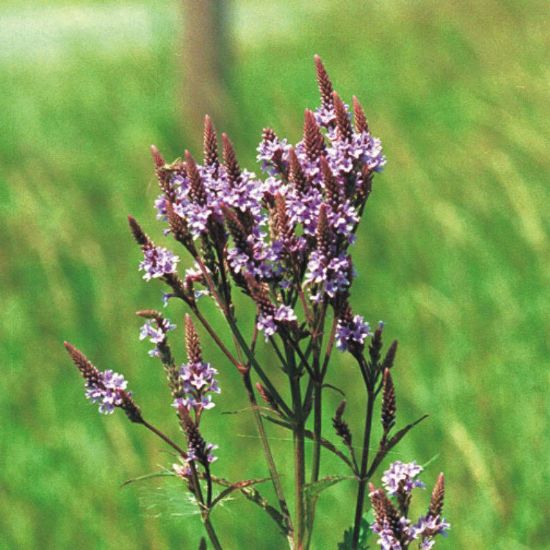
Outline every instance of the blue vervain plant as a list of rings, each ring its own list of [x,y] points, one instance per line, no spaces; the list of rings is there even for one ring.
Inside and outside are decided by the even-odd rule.
[[[407,517],[413,488],[424,486],[416,479],[422,468],[414,463],[394,462],[383,476],[384,490],[367,485],[386,456],[422,418],[396,431],[396,400],[392,373],[398,342],[393,341],[383,353],[383,322],[373,328],[350,306],[350,290],[355,275],[350,249],[372,188],[373,178],[386,164],[380,140],[372,136],[362,107],[355,96],[351,110],[335,91],[319,56],[314,56],[322,104],[316,111],[306,110],[303,139],[293,146],[267,128],[257,151],[265,179],[240,168],[231,140],[222,133],[223,154],[220,160],[216,132],[208,115],[205,119],[203,164],[198,164],[190,153],[172,163],[166,163],[155,146],[151,148],[161,193],[155,204],[158,219],[168,225],[164,233],[183,246],[194,262],[182,278],[177,270],[180,257],[153,242],[134,218],[129,217],[130,228],[144,255],[139,267],[145,280],[160,279],[168,288],[163,300],[179,299],[189,310],[184,319],[187,362],[179,365],[171,350],[168,333],[177,328],[156,309],[137,312],[145,321],[139,336],[154,344],[150,353],[162,363],[172,396],[172,404],[186,443],[177,443],[145,419],[121,374],[98,370],[76,347],[65,342],[67,351],[85,379],[86,395],[106,415],[120,407],[131,421],[150,430],[175,450],[179,461],[171,468],[195,499],[211,545],[218,550],[223,545],[212,524],[212,509],[229,495],[237,491],[264,510],[277,525],[292,549],[301,550],[310,547],[318,498],[322,490],[348,476],[321,476],[321,453],[332,453],[346,465],[357,484],[353,524],[340,548],[365,548],[364,509],[368,489],[375,517],[369,526],[383,549],[406,549],[414,542],[424,549],[432,547],[435,536],[450,527],[443,517],[444,475],[438,477],[427,514],[413,524]],[[216,370],[204,360],[196,324],[202,326],[238,374],[253,416],[277,502],[272,504],[254,487],[262,480],[228,481],[214,474],[215,446],[203,439],[200,423],[220,392]],[[323,394],[334,348],[351,355],[357,364],[357,374],[365,387],[364,432],[360,447],[356,447],[345,416],[346,401],[337,406],[332,422],[337,444],[328,439],[323,421]],[[294,465],[294,514],[290,512],[279,471],[266,430],[265,421],[292,432]],[[286,378],[287,388],[275,383],[269,369],[257,358],[256,343],[262,335]],[[201,299],[216,303],[231,339],[231,346],[213,327],[201,309]],[[244,327],[239,323],[234,293],[244,294],[257,308],[254,327]],[[382,436],[376,448],[372,443],[375,402],[380,395]],[[306,453],[305,440],[313,441],[311,453]]]

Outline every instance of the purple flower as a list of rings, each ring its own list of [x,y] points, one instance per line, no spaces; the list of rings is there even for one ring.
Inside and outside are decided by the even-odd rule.
[[[206,455],[206,459],[208,463],[212,463],[216,461],[217,457],[213,455],[212,451],[219,449],[217,445],[210,443],[206,443],[205,448],[204,446],[204,451]],[[196,449],[191,445],[189,445],[188,450],[188,460],[193,461],[200,460],[196,453]]]
[[[429,515],[420,517],[417,523],[413,526],[414,538],[417,539],[422,539],[427,542],[426,546],[421,546],[421,548],[431,548],[434,543],[432,539],[435,536],[439,534],[446,536],[448,529],[450,529],[450,524],[445,519],[440,516],[434,516]]]
[[[345,291],[351,285],[350,268],[350,260],[348,256],[340,255],[330,259],[326,257],[319,251],[315,250],[311,254],[308,264],[305,279],[305,284],[310,285],[315,284],[320,285],[320,290],[332,298],[339,292]],[[318,295],[318,300],[322,297]]]
[[[387,520],[384,520],[382,524],[375,522],[371,525],[371,530],[378,535],[377,544],[384,550],[402,550],[402,545],[397,539],[392,529]]]
[[[180,456],[179,459],[180,463],[176,463],[172,464],[172,468],[176,475],[181,478],[185,480],[189,480],[191,478],[192,472],[189,459],[185,459]]]
[[[274,316],[275,320],[280,323],[286,322],[289,323],[297,320],[296,314],[291,307],[282,305],[277,308]]]
[[[338,205],[337,209],[328,211],[328,219],[334,232],[347,238],[349,243],[353,243],[355,236],[353,233],[355,226],[360,222],[355,207],[352,206],[349,201],[346,201]]]
[[[345,351],[349,349],[350,344],[358,344],[359,346],[363,346],[367,337],[371,335],[370,325],[365,321],[363,317],[359,315],[355,315],[350,322],[340,318],[337,324],[336,335],[337,348],[342,351]]]
[[[110,414],[114,412],[115,407],[122,405],[123,401],[122,392],[126,391],[127,383],[123,376],[110,370],[99,372],[97,379],[88,378],[86,382],[86,398],[93,403],[99,403],[99,412],[103,414]]]
[[[258,316],[257,325],[257,329],[263,332],[265,337],[266,341],[277,332],[278,326],[287,323],[294,323],[297,319],[296,315],[293,309],[289,306],[281,305],[271,314],[263,312]]]
[[[424,488],[425,484],[419,480],[414,479],[423,471],[423,468],[415,462],[407,463],[403,463],[400,461],[396,461],[391,464],[389,469],[385,471],[381,481],[389,495],[394,495],[401,491],[409,495],[414,488]]]
[[[290,147],[286,139],[281,140],[275,136],[272,140],[262,140],[257,149],[258,154],[257,157],[258,162],[261,162],[262,170],[269,174],[276,174],[276,164],[279,163],[285,165],[288,158],[288,151]]]
[[[157,212],[157,219],[162,221],[166,221],[167,217],[167,200],[165,195],[160,195],[155,201],[154,205]]]
[[[216,369],[212,368],[210,364],[201,361],[199,362],[182,364],[179,372],[183,387],[184,395],[175,399],[172,405],[176,408],[183,406],[189,411],[193,409],[198,413],[213,408],[215,405],[212,399],[212,393],[221,393],[215,375],[219,373]]]
[[[147,282],[154,278],[159,278],[166,274],[174,273],[176,270],[176,266],[179,261],[179,257],[174,255],[172,252],[162,247],[155,246],[145,248],[144,253],[144,259],[139,265],[139,270],[144,271],[144,275],[143,277]]]
[[[256,326],[258,330],[263,332],[266,340],[267,341],[271,335],[272,336],[275,334],[277,329],[274,317],[270,315],[259,314]]]
[[[315,112],[315,116],[316,120],[320,127],[324,128],[329,129],[333,128],[336,120],[336,118],[333,107],[320,106]]]
[[[158,319],[148,319],[140,329],[140,334],[139,339],[143,340],[148,337],[151,343],[155,344],[155,348],[149,351],[149,356],[159,356],[158,345],[166,341],[166,336],[168,332],[176,328],[176,324],[171,324],[169,320],[162,317]]]

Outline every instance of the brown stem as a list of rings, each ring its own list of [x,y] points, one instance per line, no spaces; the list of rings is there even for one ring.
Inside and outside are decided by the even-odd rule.
[[[320,438],[320,445],[329,451],[339,458],[348,466],[349,466],[353,473],[358,476],[358,467],[354,466],[354,462],[348,458],[329,441],[324,438]],[[287,429],[291,430],[293,429],[292,425],[287,422],[274,418],[270,416],[264,415],[265,419],[271,422]],[[304,431],[304,435],[307,439],[314,440],[314,435],[312,431],[305,429]]]
[[[287,416],[292,414],[291,410],[282,398],[279,393],[265,373],[252,352],[249,348],[233,318],[228,317],[227,320],[233,333],[237,339],[238,343],[245,354],[249,363],[258,375],[261,381],[268,390],[270,394]]]
[[[178,452],[183,458],[187,458],[187,453],[166,435],[151,424],[145,420],[142,420],[142,424],[148,429],[164,441]]]
[[[192,310],[195,315],[200,322],[207,331],[214,341],[219,348],[226,356],[235,367],[240,368],[240,364],[237,360],[221,340],[218,335],[201,313],[197,306],[192,309]]]

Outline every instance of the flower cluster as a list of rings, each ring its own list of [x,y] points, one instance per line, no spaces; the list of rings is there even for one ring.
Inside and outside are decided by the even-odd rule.
[[[179,262],[179,258],[166,248],[154,246],[144,248],[144,259],[139,265],[139,269],[144,272],[143,278],[147,281],[149,281],[154,278],[159,278],[166,274],[175,273],[177,264]]]
[[[85,397],[95,404],[99,404],[99,412],[102,414],[112,414],[116,408],[120,408],[124,410],[129,419],[133,422],[141,423],[143,421],[140,410],[134,402],[131,393],[126,390],[127,386],[127,382],[123,376],[111,370],[100,371],[88,360],[86,356],[71,344],[65,341],[65,347],[75,365],[76,365],[85,381]]]
[[[147,309],[136,312],[145,321],[138,336],[154,345],[149,355],[159,358],[185,444],[181,444],[144,419],[127,388],[125,377],[110,370],[99,371],[74,347],[66,343],[68,353],[86,381],[86,396],[106,415],[121,407],[132,422],[141,424],[176,451],[178,460],[171,468],[193,495],[213,548],[222,549],[211,521],[211,510],[236,490],[268,513],[294,548],[309,548],[315,509],[308,506],[306,478],[319,484],[322,452],[331,452],[344,462],[357,482],[354,526],[344,534],[344,547],[362,548],[365,534],[363,514],[368,481],[401,439],[424,417],[396,431],[397,401],[391,371],[398,347],[395,340],[384,353],[383,322],[373,330],[363,316],[354,313],[349,302],[355,273],[351,252],[374,177],[386,165],[380,140],[371,135],[364,111],[356,97],[350,107],[337,95],[318,55],[315,59],[321,104],[316,110],[305,110],[303,136],[294,145],[266,127],[257,150],[262,176],[241,168],[231,141],[222,133],[222,152],[218,155],[218,137],[208,116],[205,120],[203,160],[198,163],[189,151],[172,163],[166,163],[155,146],[151,149],[161,194],[155,202],[158,220],[164,223],[164,233],[190,253],[191,264],[181,276],[178,271],[179,256],[152,241],[132,216],[128,218],[133,235],[144,255],[139,267],[145,280],[159,279],[168,287],[162,298],[165,306],[172,297],[182,301],[240,377],[258,432],[278,504],[273,506],[254,486],[265,478],[232,482],[211,473],[216,446],[203,438],[204,414],[214,407],[213,395],[220,393],[217,370],[203,358],[199,336],[190,315],[185,316],[186,363],[177,360],[167,333],[177,328],[157,310]],[[444,492],[443,474],[437,480],[427,513],[414,522],[408,518],[413,489],[425,486],[417,478],[423,469],[415,463],[406,464],[395,461],[382,477],[383,489],[368,485],[375,518],[371,526],[382,549],[407,549],[413,540],[425,550],[432,547],[436,536],[450,528],[442,515]],[[346,401],[340,402],[331,424],[344,449],[340,450],[323,432],[323,390],[334,385],[325,382],[335,347],[350,354],[354,359],[367,395],[364,437],[358,440],[344,416]],[[295,515],[290,514],[285,491],[263,422],[264,418],[294,433]],[[374,404],[380,395],[382,435],[376,452],[371,453]],[[246,327],[235,293],[242,292],[255,307],[255,325]],[[263,354],[258,352],[262,335],[274,355],[279,376],[262,364]],[[210,322],[211,313],[220,315],[229,330],[232,342]],[[280,376],[287,378],[291,392],[280,389]],[[312,438],[312,452],[306,453],[304,437]],[[259,408],[256,392],[268,406]]]
[[[153,357],[159,357],[159,344],[165,343],[168,332],[176,329],[176,325],[169,322],[169,320],[161,316],[158,316],[153,319],[148,319],[142,327],[141,326],[139,339],[142,340],[147,339],[156,346],[153,349],[149,351],[149,355]]]
[[[350,346],[364,346],[366,338],[371,335],[371,331],[369,323],[365,321],[363,317],[359,315],[356,315],[351,318],[342,317],[338,320],[336,332],[336,340],[338,349],[342,351],[348,350]]]
[[[423,471],[423,468],[415,462],[409,463],[404,463],[400,461],[394,461],[391,465],[389,469],[385,472],[382,478],[383,485],[389,495],[395,495],[400,491],[410,494],[414,488],[424,488],[425,484],[421,481],[415,478]]]
[[[281,305],[272,312],[261,312],[258,317],[257,326],[258,330],[260,330],[264,333],[266,340],[277,332],[278,325],[295,322],[297,319],[295,312],[289,306]]]
[[[86,382],[86,398],[95,404],[99,403],[99,412],[103,414],[113,414],[115,407],[121,407],[123,401],[123,396],[122,391],[126,390],[127,382],[123,376],[110,370],[100,371],[97,379],[88,379]]]
[[[183,406],[188,410],[194,410],[197,412],[213,408],[215,405],[212,400],[212,393],[219,393],[221,391],[215,378],[218,371],[209,364],[202,361],[191,362],[181,365],[179,372],[183,385],[184,396],[176,398],[172,405],[177,408]]]
[[[381,489],[376,489],[371,484],[370,497],[375,516],[375,521],[371,526],[372,531],[378,535],[377,543],[383,550],[399,550],[407,548],[411,542],[418,541],[422,550],[430,550],[435,543],[435,535],[445,535],[450,525],[442,516],[444,493],[444,476],[440,474],[433,491],[430,506],[427,514],[422,516],[413,524],[407,516],[412,489],[426,486],[415,478],[421,473],[422,468],[414,462],[410,463],[403,463],[398,461],[393,463],[383,476],[382,480],[386,493]],[[392,501],[389,497],[395,497],[397,501],[397,507]]]
[[[219,372],[208,363],[203,361],[202,352],[198,334],[190,316],[186,314],[185,321],[185,332],[188,361],[179,368],[179,379],[181,383],[181,390],[174,400],[173,404],[178,410],[183,407],[187,413],[193,410],[198,423],[202,411],[210,409],[215,406],[212,400],[212,393],[221,393],[215,376]]]
[[[202,250],[207,253],[203,267],[211,270],[213,277],[227,268],[236,285],[248,293],[250,276],[259,284],[266,284],[277,299],[276,313],[268,315],[261,311],[258,326],[268,338],[275,333],[279,322],[296,320],[292,311],[294,304],[285,299],[282,292],[295,286],[302,287],[311,304],[336,303],[348,295],[354,272],[348,248],[353,242],[363,208],[370,192],[373,174],[384,167],[385,162],[380,141],[371,135],[362,107],[355,98],[352,109],[341,100],[327,77],[319,81],[322,105],[316,112],[306,110],[303,138],[293,146],[269,128],[264,130],[257,157],[267,178],[261,180],[255,173],[240,168],[232,143],[226,135],[222,135],[223,159],[219,159],[216,133],[209,118],[205,121],[204,162],[199,164],[188,151],[184,159],[167,166],[156,151],[155,160],[162,194],[155,203],[159,219],[168,222],[170,232],[196,255],[194,241],[200,240]],[[147,280],[174,272],[178,258],[165,249],[154,246],[144,246],[144,260],[140,265]],[[363,342],[369,332],[362,327],[349,336]],[[318,75],[325,74],[321,61],[317,60]],[[196,283],[208,284],[203,280]]]

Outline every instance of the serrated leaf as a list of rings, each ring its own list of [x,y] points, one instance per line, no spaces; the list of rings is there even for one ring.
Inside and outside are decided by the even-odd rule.
[[[356,479],[354,476],[329,476],[312,483],[306,484],[304,488],[304,493],[306,498],[311,498],[317,496],[322,492],[332,486],[342,481]]]
[[[317,500],[322,492],[332,486],[342,481],[356,479],[354,476],[329,476],[312,483],[306,484],[304,488],[304,497],[306,516],[306,524],[310,530],[313,522]]]
[[[368,517],[372,515],[372,521],[374,521],[374,517],[371,510],[362,517],[360,528],[357,550],[366,550],[369,548],[367,542],[371,531]],[[353,536],[353,525],[344,532],[342,542],[338,543],[338,550],[354,550],[352,546]]]

